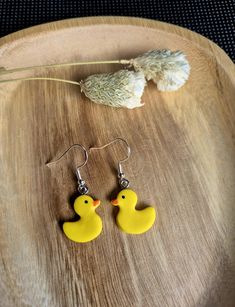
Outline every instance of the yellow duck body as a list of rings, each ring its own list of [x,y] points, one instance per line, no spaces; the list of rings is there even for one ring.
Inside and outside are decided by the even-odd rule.
[[[119,207],[119,211],[116,218],[117,224],[121,230],[127,233],[132,234],[140,234],[145,232],[149,230],[153,225],[156,218],[156,210],[152,207],[148,207],[142,210],[136,210],[135,207],[137,203],[138,198],[135,192],[129,189],[124,189],[118,194],[117,199],[113,200],[112,204]]]
[[[77,197],[74,204],[74,209],[76,213],[80,216],[80,220],[73,222],[65,222],[63,225],[63,230],[66,236],[71,240],[75,242],[82,243],[88,242],[93,240],[99,236],[102,230],[102,221],[98,214],[96,214],[95,209],[99,206],[100,202],[99,200],[94,201],[90,196],[86,195],[82,195]]]

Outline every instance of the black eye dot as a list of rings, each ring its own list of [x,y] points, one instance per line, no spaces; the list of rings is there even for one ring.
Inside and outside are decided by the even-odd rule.
[[[88,202],[88,200],[86,200],[83,202],[87,204]]]
[[[122,195],[122,199],[125,199],[125,197],[126,196]]]

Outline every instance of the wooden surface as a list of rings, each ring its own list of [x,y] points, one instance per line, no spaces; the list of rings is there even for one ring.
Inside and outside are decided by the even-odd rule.
[[[133,110],[117,109],[94,104],[84,97],[76,86],[44,81],[33,81],[4,84],[0,85],[0,186],[1,218],[0,222],[1,278],[0,290],[1,306],[161,306],[235,306],[235,111],[235,69],[231,61],[219,47],[199,35],[178,27],[158,22],[134,18],[101,17],[68,20],[34,27],[0,39],[0,65],[8,68],[80,60],[92,60],[129,58],[153,48],[181,49],[186,53],[192,67],[190,78],[186,85],[177,92],[160,93],[150,81],[143,96],[145,107]],[[102,200],[102,204],[97,211],[103,219],[103,234],[96,240],[87,244],[76,244],[66,239],[60,228],[61,222],[73,217],[72,200],[77,187],[74,178],[74,167],[83,157],[75,150],[59,163],[49,168],[44,163],[56,157],[73,143],[80,143],[86,146],[102,144],[118,136],[125,138],[132,148],[132,157],[123,166],[132,187],[138,193],[140,206],[153,204],[158,210],[159,218],[152,230],[143,235],[134,236],[121,233],[115,224],[113,208],[108,201],[117,190],[115,168],[117,160],[123,156],[122,146],[115,145],[106,150],[91,153],[89,164],[81,172],[87,181],[92,195]],[[79,80],[95,72],[115,71],[121,68],[117,65],[42,70],[13,74],[12,77],[49,76]]]

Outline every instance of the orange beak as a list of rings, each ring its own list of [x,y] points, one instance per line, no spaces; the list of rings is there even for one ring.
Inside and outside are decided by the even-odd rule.
[[[112,205],[117,206],[118,206],[118,200],[116,199],[112,200],[111,201]]]
[[[100,205],[101,201],[99,200],[94,200],[93,202],[93,206],[98,207]]]

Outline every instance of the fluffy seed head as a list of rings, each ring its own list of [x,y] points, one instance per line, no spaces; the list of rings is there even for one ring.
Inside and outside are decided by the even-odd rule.
[[[142,106],[141,97],[143,93],[146,82],[143,72],[139,71],[138,72],[126,70],[121,70],[115,73],[103,74],[97,74],[89,76],[85,80],[80,82],[81,90],[89,99],[96,103],[110,106],[115,107],[125,107],[131,109]]]
[[[133,65],[135,70],[143,72],[147,80],[153,80],[154,83],[156,83],[157,87],[160,91],[174,91],[180,88],[185,83],[189,76],[190,70],[190,66],[186,58],[184,53],[180,51],[160,50],[151,50],[136,58],[131,60],[131,64]]]

